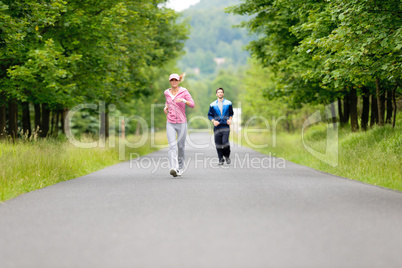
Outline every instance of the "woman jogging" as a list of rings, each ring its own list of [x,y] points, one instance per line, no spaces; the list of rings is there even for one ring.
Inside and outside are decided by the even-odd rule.
[[[187,131],[187,120],[185,112],[186,105],[193,109],[195,104],[190,94],[186,88],[179,87],[179,83],[182,81],[183,75],[179,76],[178,74],[170,74],[169,81],[172,87],[164,91],[166,101],[164,111],[167,116],[166,131],[169,144],[169,150],[168,152],[170,168],[170,174],[174,177],[181,176],[183,172],[185,156],[184,150]],[[178,155],[176,151],[176,144],[177,144]],[[177,134],[177,140],[175,139]]]

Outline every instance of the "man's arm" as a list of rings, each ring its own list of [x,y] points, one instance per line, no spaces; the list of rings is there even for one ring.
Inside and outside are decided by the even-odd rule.
[[[214,118],[214,111],[211,105],[210,105],[208,113],[208,118],[211,122]]]
[[[227,119],[227,124],[230,125],[231,125],[232,121],[232,117],[229,117],[228,121]]]
[[[231,125],[233,116],[234,114],[232,104],[231,102],[228,109],[228,113],[229,119],[227,120],[227,124],[230,125]]]
[[[208,119],[215,125],[213,126],[218,126],[220,123],[214,119],[215,115],[215,111],[213,107],[210,105],[209,111],[208,114]]]

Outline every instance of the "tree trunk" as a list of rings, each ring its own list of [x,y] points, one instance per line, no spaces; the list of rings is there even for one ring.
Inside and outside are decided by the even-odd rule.
[[[36,132],[40,131],[41,125],[41,109],[40,104],[34,104],[35,118],[35,127],[34,132]]]
[[[105,147],[106,143],[106,141],[109,137],[109,121],[108,112],[106,111],[105,110],[103,106],[103,110],[101,107],[100,112],[100,120],[101,118],[100,127],[99,147]]]
[[[381,99],[382,107],[382,115],[381,115],[383,122],[384,125],[385,123],[385,119],[386,107],[385,103],[386,105],[386,94],[385,90],[382,90],[382,94],[380,98]],[[381,89],[381,84],[380,87]]]
[[[293,123],[292,118],[293,117],[291,112],[288,109],[286,112],[286,128],[288,131],[290,133],[294,131],[294,127]]]
[[[55,117],[57,113],[55,113],[54,109],[52,112],[51,110],[51,114],[50,119],[51,117],[50,129],[49,133],[52,137],[54,133],[55,123]]]
[[[386,103],[387,111],[386,116],[385,123],[390,124],[392,123],[393,103],[392,105],[393,93],[393,89],[389,89],[387,90]]]
[[[376,124],[378,123],[378,112],[377,97],[374,95],[372,95],[371,98],[371,112],[370,123],[370,127],[372,127]]]
[[[338,97],[337,99],[338,103],[338,110],[339,118],[339,122],[342,122],[343,116],[342,103],[341,98]]]
[[[56,137],[58,136],[58,132],[59,128],[58,129],[59,121],[59,114],[60,114],[59,110],[54,110],[52,111],[51,122],[51,128],[50,133],[52,137]]]
[[[2,104],[4,105],[0,105],[0,139],[5,137],[6,135],[6,105]]]
[[[285,129],[288,133],[292,132],[290,130],[290,122],[287,118],[287,120],[285,120]]]
[[[55,137],[57,137],[59,133],[59,130],[60,120],[62,112],[61,110],[57,110],[56,115],[56,121],[55,134],[54,132]]]
[[[363,94],[362,96],[363,100],[363,104],[361,118],[361,127],[365,132],[367,129],[369,117],[370,103],[370,92],[368,87],[365,86],[361,89],[363,90]]]
[[[100,116],[100,138],[101,136],[104,140],[108,139],[109,135],[109,121],[107,109],[104,108],[107,106],[105,103],[102,103],[99,108]]]
[[[106,123],[105,120],[106,115],[105,111],[100,111],[100,131],[99,133],[101,137],[106,137],[106,125],[105,127]]]
[[[396,98],[396,89],[398,88],[399,84],[397,83],[392,92],[392,98],[394,111],[393,109],[393,121],[392,125],[394,129],[395,128],[396,118],[397,109]]]
[[[343,103],[344,109],[343,116],[341,124],[344,125],[348,123],[349,122],[350,112],[350,96],[348,91],[347,95],[344,96],[344,105]]]
[[[332,117],[332,121],[334,129],[336,129],[337,125],[337,121],[336,112],[335,104],[333,101],[330,105],[331,115]]]
[[[65,122],[67,115],[69,111],[67,108],[63,108],[63,110],[61,112],[61,125],[62,133],[65,134],[66,134],[66,128],[67,124],[65,124]]]
[[[16,138],[18,134],[18,105],[16,101],[10,101],[9,104],[9,112],[8,121],[9,123],[8,134],[14,138]]]
[[[47,136],[49,133],[50,114],[50,110],[47,104],[42,104],[42,120],[40,136],[43,137],[47,137]]]
[[[376,78],[375,84],[376,84],[377,101],[378,107],[378,124],[381,126],[385,125],[384,124],[384,116],[385,112],[384,107],[384,103],[385,97],[384,99],[384,94],[383,90],[381,90],[380,86],[380,82],[379,78]]]
[[[31,135],[31,126],[30,115],[29,102],[22,102],[22,109],[23,113],[22,118],[23,130],[23,134],[28,136],[29,138]]]
[[[356,88],[354,87],[352,87],[350,93],[350,110],[351,124],[351,128],[352,132],[357,132],[359,129],[358,121],[357,104],[357,95]]]
[[[140,133],[141,129],[141,125],[139,121],[137,121],[137,123],[135,135],[138,136],[142,133]],[[287,126],[287,130],[289,133],[289,129]]]
[[[108,117],[109,113],[107,112],[105,112],[105,138],[108,139],[109,137],[109,115]]]

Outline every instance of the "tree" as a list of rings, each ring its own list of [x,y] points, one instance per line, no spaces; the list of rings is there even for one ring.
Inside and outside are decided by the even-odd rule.
[[[378,121],[381,126],[384,122],[384,108],[385,92],[390,83],[395,85],[401,77],[402,66],[399,59],[401,56],[401,36],[402,19],[400,15],[402,8],[401,2],[396,0],[386,1],[373,1],[369,0],[357,1],[350,1],[339,0],[331,2],[330,7],[331,15],[339,20],[339,26],[328,36],[319,41],[319,46],[326,48],[328,52],[332,52],[334,56],[327,59],[326,64],[332,68],[330,75],[333,79],[338,78],[346,77],[356,85],[366,85],[371,82],[375,81],[378,107]]]
[[[0,82],[2,86],[0,93],[4,102],[0,104],[0,126],[4,125],[3,117],[4,105],[8,102],[20,104],[32,103],[35,107],[35,124],[40,126],[43,136],[48,135],[51,112],[57,118],[70,108],[85,101],[95,103],[101,102],[114,103],[127,101],[136,96],[149,94],[155,68],[161,67],[179,55],[187,35],[187,26],[177,22],[178,14],[172,10],[159,7],[163,0],[155,1],[124,0],[116,1],[108,0],[102,1],[92,0],[83,2],[74,0],[67,2],[59,0],[52,0],[45,2],[18,0],[16,1],[3,1],[4,5],[0,6],[0,21],[9,22],[2,25],[0,36],[3,48]],[[103,115],[105,119],[101,128],[107,137],[107,116]],[[29,118],[28,110],[24,108],[24,119]],[[28,124],[23,124],[28,128]]]
[[[274,99],[290,97],[295,107],[304,103],[320,103],[327,104],[337,99],[344,100],[344,107],[349,106],[351,121],[352,130],[358,130],[357,97],[364,96],[366,102],[364,112],[367,112],[367,93],[361,90],[376,82],[379,124],[384,116],[384,97],[385,88],[391,84],[398,85],[401,75],[401,64],[398,60],[401,56],[401,2],[395,0],[382,2],[369,0],[359,1],[336,0],[331,2],[314,0],[303,1],[297,0],[269,0],[259,1],[248,0],[237,6],[229,8],[228,11],[236,14],[254,16],[248,21],[242,23],[242,27],[247,27],[251,33],[255,33],[260,37],[256,40],[249,43],[248,48],[255,57],[277,74],[275,80],[275,86],[266,90],[268,98]],[[347,122],[345,115],[349,114],[345,112],[342,117],[343,122]]]

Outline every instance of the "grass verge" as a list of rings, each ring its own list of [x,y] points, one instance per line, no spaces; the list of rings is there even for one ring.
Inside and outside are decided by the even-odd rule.
[[[125,147],[124,155],[119,154],[119,147],[117,141],[117,146],[112,147],[84,149],[73,145],[69,142],[52,139],[20,140],[13,142],[9,140],[0,141],[0,202],[13,198],[21,194],[85,175],[111,165],[121,162],[122,155],[125,160],[130,160],[130,154],[134,153],[141,156],[156,150],[151,144],[151,139],[148,138],[143,146],[136,148]],[[166,133],[156,133],[155,138],[156,144],[166,144]],[[126,143],[136,144],[140,139],[140,137],[130,136],[125,139]],[[86,138],[87,143],[91,138]]]

